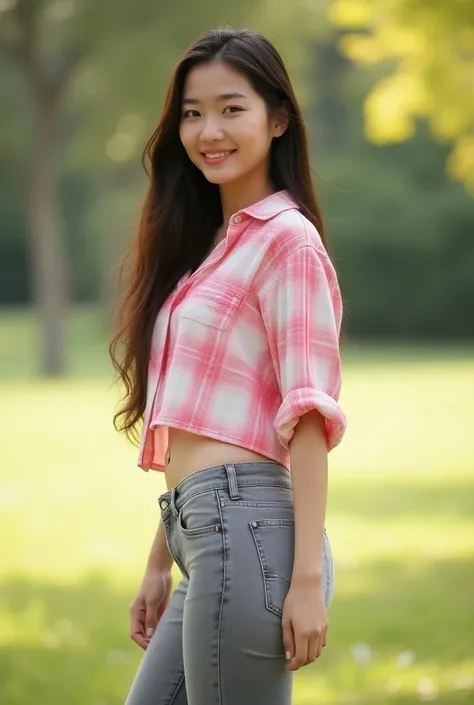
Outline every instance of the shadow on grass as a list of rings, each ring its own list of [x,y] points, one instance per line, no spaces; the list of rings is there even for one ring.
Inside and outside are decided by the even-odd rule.
[[[295,705],[327,702],[317,693],[323,690],[331,694],[328,703],[360,703],[366,705],[408,705],[419,699],[415,686],[405,695],[387,691],[387,680],[408,677],[412,669],[426,668],[426,672],[440,678],[438,704],[459,705],[474,702],[474,685],[460,686],[450,675],[451,670],[459,667],[473,656],[474,613],[471,606],[474,589],[474,566],[468,561],[424,565],[381,563],[365,568],[339,571],[337,593],[330,611],[329,643],[322,659],[297,674]],[[140,652],[127,637],[129,595],[116,590],[104,577],[92,577],[76,586],[65,586],[13,580],[0,586],[0,639],[3,645],[0,661],[0,702],[12,705],[117,705],[123,703],[140,659]],[[397,654],[413,650],[415,660],[413,666],[402,668],[396,664]],[[358,643],[365,644],[367,664],[358,663],[354,658],[353,646]],[[320,678],[326,683],[322,690]]]

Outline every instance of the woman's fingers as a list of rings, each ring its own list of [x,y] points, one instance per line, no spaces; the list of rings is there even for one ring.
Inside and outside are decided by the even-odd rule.
[[[149,601],[146,606],[146,616],[145,623],[146,635],[149,641],[152,636],[156,628],[158,620],[158,614],[159,604],[154,601]]]
[[[324,646],[326,645],[327,627],[321,631],[309,632],[305,630],[296,631],[290,621],[284,633],[291,633],[294,646],[293,651],[291,651],[291,657],[288,663],[288,670],[294,671],[313,662],[322,655]],[[288,642],[288,637],[284,641],[285,649]]]
[[[315,660],[321,656],[323,648],[323,641],[324,635],[322,634],[316,643],[316,647]]]
[[[149,641],[146,637],[145,632],[145,624],[146,610],[136,605],[132,605],[130,612],[130,636],[135,643],[142,648],[146,649]]]
[[[307,634],[303,632],[295,633],[295,649],[294,656],[292,660],[289,665],[289,670],[297,670],[307,663],[308,653],[308,644],[309,640]]]
[[[317,635],[313,635],[309,640],[308,647],[308,656],[307,661],[305,665],[307,665],[315,661],[318,656],[320,652],[320,641]]]
[[[295,652],[295,647],[293,630],[292,625],[290,620],[283,615],[282,623],[283,637],[283,644],[285,652],[285,657],[287,662],[289,663],[293,657]]]

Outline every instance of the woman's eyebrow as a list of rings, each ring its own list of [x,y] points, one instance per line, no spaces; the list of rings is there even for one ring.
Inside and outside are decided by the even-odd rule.
[[[215,101],[225,101],[235,99],[246,99],[246,96],[237,92],[232,93],[224,94],[216,96]],[[197,99],[189,97],[185,97],[183,100],[183,104],[190,105],[195,105],[201,102]]]

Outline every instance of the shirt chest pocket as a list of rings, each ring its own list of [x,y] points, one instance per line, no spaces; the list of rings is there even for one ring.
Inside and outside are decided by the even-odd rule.
[[[247,291],[245,287],[227,283],[215,283],[206,281],[201,283],[189,292],[183,302],[180,313],[182,318],[191,320],[215,329],[223,331],[228,329],[234,321],[244,301]]]

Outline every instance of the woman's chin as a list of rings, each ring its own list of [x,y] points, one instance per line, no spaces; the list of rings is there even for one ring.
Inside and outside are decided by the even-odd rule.
[[[227,173],[228,174],[212,172],[210,169],[209,171],[203,171],[204,175],[209,182],[220,186],[225,185],[231,183],[240,179],[239,175]]]

